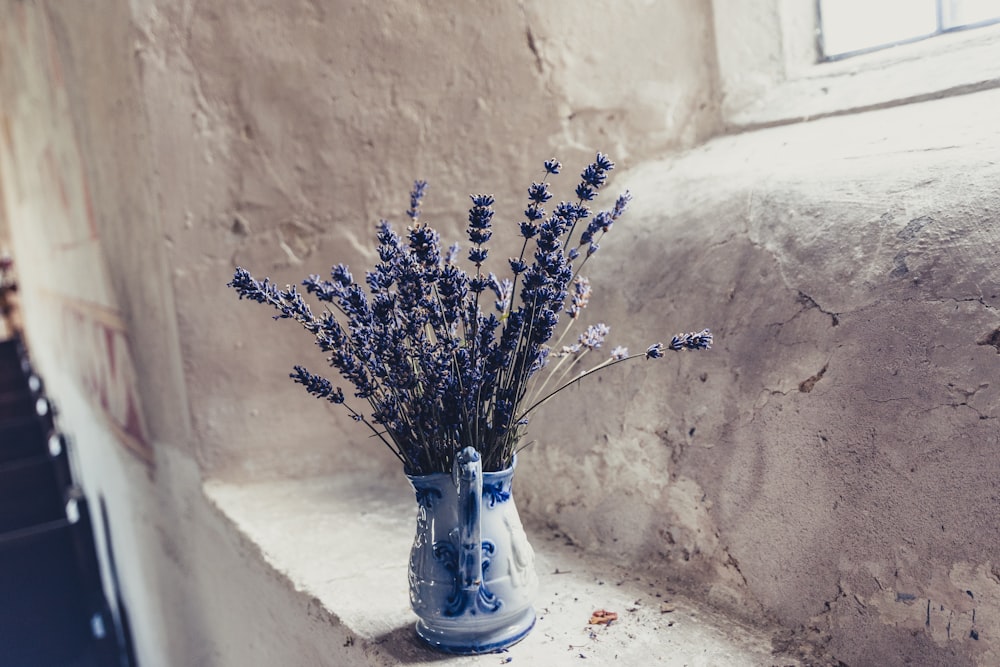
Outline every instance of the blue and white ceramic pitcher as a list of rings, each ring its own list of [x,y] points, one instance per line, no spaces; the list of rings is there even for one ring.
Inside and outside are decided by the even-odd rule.
[[[535,613],[532,605],[538,586],[533,551],[526,538],[511,492],[514,466],[499,472],[483,472],[479,452],[468,446],[456,456],[452,475],[441,473],[409,477],[418,501],[417,529],[409,563],[409,583],[411,606],[419,618],[415,628],[419,636],[437,649],[458,654],[486,653],[498,650],[523,639],[535,624]]]

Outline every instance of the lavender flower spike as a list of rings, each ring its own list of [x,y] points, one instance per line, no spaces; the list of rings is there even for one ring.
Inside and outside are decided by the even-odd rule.
[[[487,258],[487,249],[481,246],[489,241],[492,235],[491,226],[491,221],[494,213],[490,207],[494,204],[494,199],[492,195],[471,195],[473,204],[468,217],[469,224],[468,231],[468,237],[477,247],[470,249],[469,260],[478,266]]]
[[[685,350],[705,350],[710,349],[713,341],[713,336],[708,329],[703,329],[702,331],[675,335],[672,339],[669,348],[676,351]]]
[[[616,220],[623,214],[632,198],[631,193],[627,190],[617,198],[612,213],[612,220]]]
[[[413,188],[410,195],[410,208],[407,212],[408,217],[415,222],[419,217],[419,210],[421,202],[425,194],[428,183],[422,180],[416,180],[413,185]]]
[[[310,274],[302,283],[304,292],[256,278],[238,266],[229,285],[243,298],[268,305],[277,319],[292,319],[304,328],[329,365],[347,382],[347,393],[365,407],[356,409],[331,381],[298,365],[289,376],[312,396],[338,405],[392,450],[410,476],[451,471],[456,455],[470,445],[480,450],[484,471],[499,471],[511,465],[533,411],[567,388],[622,361],[664,357],[667,351],[710,349],[714,338],[709,330],[681,334],[633,354],[619,345],[591,368],[580,371],[579,362],[590,352],[603,347],[611,329],[605,324],[575,327],[591,295],[590,283],[578,272],[626,208],[631,197],[626,190],[607,211],[589,208],[606,184],[614,163],[600,152],[579,176],[575,201],[555,204],[550,182],[563,168],[555,159],[544,161],[544,175],[528,187],[528,205],[513,232],[522,249],[504,265],[510,277],[494,275],[486,264],[493,233],[494,197],[473,194],[468,220],[468,253],[443,245],[437,231],[418,218],[428,183],[415,180],[406,213],[410,221],[405,234],[396,233],[386,220],[376,226],[376,263],[364,272],[364,281],[357,282],[346,265],[335,264],[326,278]],[[323,305],[315,315],[305,297]],[[552,343],[557,326],[564,327]]]
[[[343,392],[338,386],[335,390],[329,380],[318,375],[313,374],[301,366],[297,365],[293,367],[295,372],[289,375],[297,384],[301,384],[306,388],[307,392],[319,398],[325,399],[334,404],[343,404],[345,399]]]
[[[571,292],[571,304],[566,310],[566,312],[572,320],[578,317],[582,309],[586,307],[589,302],[592,290],[589,280],[583,276],[577,276],[574,280]]]
[[[673,337],[669,345],[666,346],[662,343],[656,343],[648,348],[646,352],[646,358],[658,358],[662,357],[667,349],[674,351],[693,350],[705,350],[710,349],[713,342],[713,335],[707,328],[699,332],[685,333],[678,334]]]
[[[594,325],[589,326],[584,333],[579,336],[579,343],[590,351],[601,347],[610,329],[605,323],[599,323]]]

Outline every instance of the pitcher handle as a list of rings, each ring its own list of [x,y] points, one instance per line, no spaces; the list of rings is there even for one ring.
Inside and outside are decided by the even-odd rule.
[[[482,491],[483,487],[482,464],[479,452],[472,447],[466,447],[457,454],[453,468],[453,479],[458,491],[459,535],[458,584],[466,597],[478,595],[482,583],[483,561],[481,534]]]

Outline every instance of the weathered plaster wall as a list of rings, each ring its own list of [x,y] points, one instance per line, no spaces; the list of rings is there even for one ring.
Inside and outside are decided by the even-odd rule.
[[[618,178],[636,194],[633,212],[604,244],[590,276],[599,286],[589,317],[627,323],[609,343],[639,347],[677,331],[709,326],[718,334],[713,351],[643,363],[566,396],[538,421],[537,444],[522,457],[518,491],[532,517],[543,517],[582,547],[614,555],[638,567],[658,567],[707,597],[751,616],[775,618],[793,631],[788,640],[809,639],[848,665],[990,665],[1000,663],[1000,580],[996,555],[1000,550],[1000,394],[997,337],[1000,330],[1000,247],[997,228],[1000,133],[989,120],[1000,95],[988,94],[715,140],[685,156],[646,164]],[[968,124],[947,126],[940,120],[957,116]]]
[[[519,472],[518,495],[528,521],[549,524],[582,547],[657,572],[745,616],[782,622],[792,644],[807,639],[850,665],[999,663],[997,396],[997,151],[1000,140],[987,121],[1000,100],[992,94],[714,141],[684,157],[646,163],[661,152],[698,143],[717,127],[712,17],[706,2],[529,2],[492,5],[317,2],[16,2],[0,4],[0,187],[24,286],[30,343],[77,439],[87,492],[104,498],[143,664],[253,664],[261,634],[274,629],[266,664],[311,664],[345,640],[262,569],[253,551],[202,501],[200,480],[207,475],[240,479],[370,469],[398,470],[341,415],[309,400],[284,377],[292,364],[309,360],[308,338],[224,288],[235,262],[285,283],[341,262],[368,264],[372,223],[381,215],[399,220],[414,176],[432,181],[424,215],[448,238],[460,237],[466,193],[488,190],[499,195],[498,220],[515,218],[539,161],[555,153],[574,171],[597,149],[609,150],[623,166],[609,189],[631,188],[636,203],[591,264],[596,293],[589,317],[616,323],[612,341],[638,348],[679,330],[711,326],[719,338],[714,350],[625,367],[564,395],[539,415]]]
[[[493,3],[473,9],[464,3],[234,2],[133,2],[137,31],[135,49],[150,132],[156,198],[175,295],[178,324],[200,460],[212,472],[227,475],[316,472],[372,463],[355,451],[370,444],[343,416],[302,400],[301,389],[280,380],[295,362],[308,362],[306,334],[272,324],[259,308],[237,304],[223,285],[235,262],[285,284],[343,261],[358,267],[372,263],[372,227],[380,216],[400,220],[413,178],[431,181],[424,217],[439,223],[444,238],[459,238],[470,192],[495,191],[506,219],[520,215],[528,182],[552,153],[574,165],[601,148],[628,162],[670,147],[693,145],[715,127],[710,18],[707,5],[688,0],[664,3]],[[374,460],[385,464],[391,457],[380,452]]]
[[[344,416],[310,401],[284,377],[293,363],[309,360],[307,335],[272,323],[261,309],[239,303],[224,285],[237,262],[286,283],[338,262],[369,260],[371,231],[379,215],[400,218],[413,177],[433,181],[426,211],[452,237],[464,226],[465,193],[493,189],[512,219],[523,206],[524,189],[544,159],[554,154],[573,165],[603,148],[625,163],[702,140],[716,127],[709,6],[692,0],[652,3],[509,2],[471,8],[467,3],[219,2],[92,0],[71,3],[36,1],[0,2],[0,190],[24,289],[29,345],[74,438],[78,473],[91,501],[108,506],[109,527],[97,520],[101,545],[108,527],[142,665],[232,664],[323,664],[346,640],[328,619],[310,617],[301,596],[267,573],[255,552],[203,502],[200,485],[205,474],[239,478],[311,474],[392,465]]]

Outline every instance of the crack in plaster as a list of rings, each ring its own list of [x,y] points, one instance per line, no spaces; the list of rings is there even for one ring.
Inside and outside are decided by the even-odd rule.
[[[546,62],[538,39],[532,29],[532,21],[528,14],[528,10],[523,0],[519,3],[519,7],[524,23],[524,27],[526,44],[530,52],[533,57],[538,74],[542,77],[543,85],[548,92],[553,92],[550,77],[546,77]]]
[[[990,383],[979,383],[979,386],[974,389],[966,389],[958,386],[953,383],[948,383],[948,389],[953,390],[963,396],[967,400],[973,397],[981,391],[990,387]]]
[[[798,294],[798,300],[806,306],[806,309],[814,308],[831,318],[831,326],[838,326],[840,322],[840,313],[829,311],[825,309],[812,297],[801,290],[796,290]]]
[[[907,401],[913,401],[913,396],[904,396],[880,399],[878,398],[873,398],[867,394],[865,387],[861,387],[861,391],[865,396],[866,401],[877,404],[884,404]]]
[[[923,408],[906,412],[911,416],[917,416],[943,409],[950,408],[950,409],[967,408],[975,413],[979,420],[985,421],[987,420],[996,419],[996,417],[985,414],[978,409],[966,402],[958,403],[946,403],[929,408]]]
[[[831,318],[831,327],[840,325],[840,319],[844,312],[834,312],[825,308],[812,296],[792,284],[785,270],[785,266],[779,253],[774,249],[769,247],[758,239],[754,238],[749,224],[752,217],[753,200],[752,193],[748,201],[747,222],[745,231],[746,237],[751,246],[766,253],[770,256],[785,287],[796,294],[797,301],[806,307],[781,325],[790,322],[807,309],[814,308]]]
[[[750,590],[748,582],[740,567],[739,562],[732,554],[729,550],[729,547],[722,547],[722,552],[725,556],[723,563],[724,566],[730,567],[735,570],[736,574],[739,576],[743,586],[748,591]]]
[[[527,25],[525,29],[527,45],[534,57],[536,68],[541,76],[544,74],[544,65],[542,57],[535,40],[535,38],[529,22],[527,22],[527,17],[525,17]]]
[[[770,323],[765,326],[771,328],[780,328],[791,323],[801,315],[811,309],[815,309],[831,318],[831,326],[838,326],[840,322],[839,317],[842,313],[835,313],[824,309],[811,297],[800,290],[788,287],[790,291],[793,291],[797,293],[796,302],[802,305],[803,307],[785,320]],[[810,340],[809,342],[815,342]]]
[[[986,297],[982,293],[980,288],[980,295],[975,297],[966,297],[962,298],[954,297],[943,297],[920,299],[926,303],[939,304],[948,302],[959,303],[978,303],[988,310],[993,310],[996,308],[985,301]],[[909,297],[901,301],[907,302],[916,300],[916,297]]]

